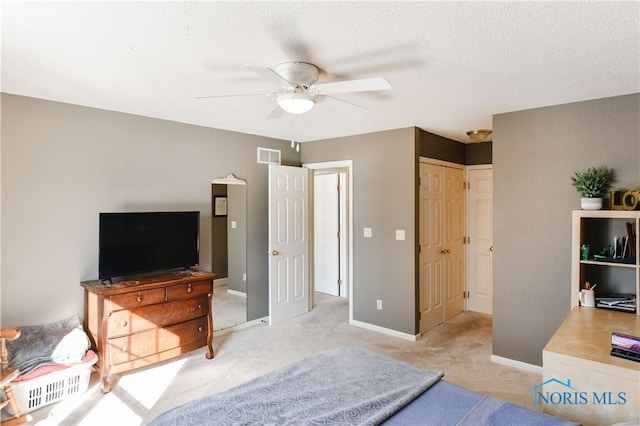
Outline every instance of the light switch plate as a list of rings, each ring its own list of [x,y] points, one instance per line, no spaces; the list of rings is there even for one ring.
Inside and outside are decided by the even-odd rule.
[[[405,240],[405,230],[396,230],[396,240]]]
[[[237,224],[236,221],[232,221],[231,224],[231,228],[233,229],[237,228]]]
[[[364,228],[364,237],[367,238],[371,238],[372,236],[372,228]]]

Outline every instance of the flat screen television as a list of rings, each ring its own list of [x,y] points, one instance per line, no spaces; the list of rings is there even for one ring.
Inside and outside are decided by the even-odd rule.
[[[147,212],[99,213],[99,280],[108,280],[115,277],[191,267],[199,263],[199,211],[176,211],[172,212]]]

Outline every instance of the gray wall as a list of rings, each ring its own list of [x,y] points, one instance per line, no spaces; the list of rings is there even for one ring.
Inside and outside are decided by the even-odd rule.
[[[493,123],[494,221],[494,287],[493,354],[535,365],[542,364],[542,350],[570,309],[571,211],[580,208],[579,196],[571,185],[570,178],[573,172],[593,166],[607,166],[614,169],[618,178],[615,188],[640,187],[640,93],[623,96],[495,115]]]
[[[210,268],[211,180],[233,173],[248,182],[248,240],[248,310],[249,320],[268,314],[267,211],[267,166],[256,162],[256,147],[260,146],[282,150],[283,163],[299,165],[299,154],[289,147],[289,142],[137,116],[11,95],[2,93],[1,98],[2,138],[1,179],[2,224],[1,319],[3,326],[36,324],[58,320],[70,315],[83,313],[83,293],[79,282],[97,278],[98,213],[110,211],[161,210],[199,210],[201,214],[201,266]]]
[[[302,163],[311,163],[344,160],[353,160],[354,216],[354,229],[353,314],[355,320],[414,335],[416,331],[415,320],[415,200],[414,196],[416,179],[415,170],[417,158],[414,127],[362,135],[304,143],[302,149]],[[405,229],[406,241],[395,241],[396,229]],[[363,227],[372,227],[372,238],[363,238]],[[376,299],[383,300],[383,311],[376,310]]]
[[[469,143],[465,145],[465,165],[477,165],[492,164],[492,141],[488,142],[474,143]]]
[[[227,224],[228,246],[228,288],[240,292],[246,291],[243,275],[246,271],[247,224],[246,186],[231,184],[228,187],[228,209]],[[232,227],[233,221],[237,226]]]
[[[479,165],[492,163],[492,142],[470,143],[466,144],[456,141],[416,128],[416,135],[419,145],[420,156],[465,165]]]
[[[465,164],[465,144],[420,129],[416,129],[416,135],[419,145],[419,152],[420,156],[460,164]]]

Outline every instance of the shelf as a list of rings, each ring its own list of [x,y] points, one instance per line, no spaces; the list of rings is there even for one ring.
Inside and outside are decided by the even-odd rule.
[[[586,210],[575,210],[581,217],[586,218],[593,218],[616,219],[637,219],[640,215],[640,211],[636,210],[596,210],[592,211]]]
[[[605,307],[603,306],[598,306],[594,309],[599,309],[618,312],[635,314],[636,310],[624,308],[616,306]],[[591,308],[589,309],[593,309],[595,308]]]
[[[631,294],[637,297],[640,293],[640,256],[636,255],[640,252],[640,245],[637,234],[640,227],[640,211],[615,211],[607,210],[589,211],[577,210],[572,213],[572,251],[571,272],[571,308],[579,305],[579,294],[586,282],[590,282],[592,286],[597,286],[595,293],[595,298],[608,293],[618,293]],[[600,248],[610,247],[616,237],[620,239],[629,236],[628,223],[632,223],[636,231],[636,236],[632,250],[626,254],[633,253],[637,254],[624,260],[608,258],[594,259],[594,252],[590,252],[592,257],[586,260],[581,260],[581,248],[584,244],[589,245],[596,254],[600,254]],[[631,311],[625,310],[624,314],[629,312],[640,316],[640,308]]]
[[[617,267],[632,268],[636,268],[639,266],[634,263],[612,262],[601,261],[591,260],[581,260],[580,262],[581,264],[594,265],[602,266]]]

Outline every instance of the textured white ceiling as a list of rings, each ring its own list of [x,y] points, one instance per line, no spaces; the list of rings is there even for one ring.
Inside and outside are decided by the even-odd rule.
[[[282,139],[315,140],[412,126],[467,143],[466,130],[492,127],[492,114],[605,97],[640,92],[640,2],[174,2],[2,2],[2,92],[17,94]],[[267,92],[277,88],[244,65],[274,66],[287,61],[309,61],[322,69],[321,82],[382,76],[394,85],[390,92],[342,94],[339,98],[368,107],[367,112],[327,98],[305,115],[265,119],[275,105],[274,96],[194,99],[201,95]]]

